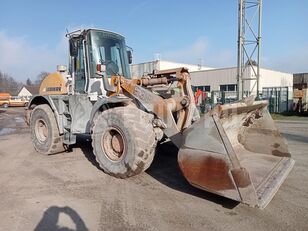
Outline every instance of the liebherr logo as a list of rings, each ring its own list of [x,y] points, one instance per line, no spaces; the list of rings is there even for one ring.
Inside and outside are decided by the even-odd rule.
[[[49,91],[61,91],[61,87],[47,87],[46,89],[47,93]]]

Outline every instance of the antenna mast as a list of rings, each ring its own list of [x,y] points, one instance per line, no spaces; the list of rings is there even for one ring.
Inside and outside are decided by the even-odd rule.
[[[237,75],[237,97],[239,100],[250,95],[254,90],[256,93],[256,97],[259,98],[260,61],[261,33],[262,7],[262,0],[239,0],[238,23],[238,40]],[[252,73],[248,73],[248,67],[251,67]],[[245,89],[246,82],[251,82]]]

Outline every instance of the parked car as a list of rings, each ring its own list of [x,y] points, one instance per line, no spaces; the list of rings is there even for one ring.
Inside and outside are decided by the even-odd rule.
[[[0,94],[0,107],[8,107],[9,105],[9,100],[11,97],[12,96],[8,93],[2,92]]]
[[[29,101],[27,99],[14,96],[13,96],[6,98],[4,97],[0,98],[0,107],[5,107],[3,108],[12,107],[23,107],[27,106]]]

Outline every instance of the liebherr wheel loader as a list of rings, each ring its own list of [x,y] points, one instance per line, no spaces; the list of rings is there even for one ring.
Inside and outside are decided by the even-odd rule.
[[[143,172],[150,166],[155,154],[155,149],[161,139],[169,138],[179,149],[178,160],[181,171],[190,184],[201,189],[253,206],[264,208],[270,201],[293,167],[294,163],[284,139],[277,129],[267,109],[267,102],[248,100],[226,105],[219,105],[200,118],[195,105],[188,69],[182,68],[156,72],[137,78],[131,78],[129,68],[131,61],[131,52],[127,47],[123,36],[109,31],[93,29],[87,29],[67,34],[69,45],[69,68],[58,66],[58,71],[46,77],[41,83],[40,94],[33,97],[29,103],[26,117],[31,129],[31,136],[34,147],[41,154],[51,154],[61,152],[76,142],[76,134],[91,134],[93,150],[96,160],[105,173],[118,178],[126,178]]]

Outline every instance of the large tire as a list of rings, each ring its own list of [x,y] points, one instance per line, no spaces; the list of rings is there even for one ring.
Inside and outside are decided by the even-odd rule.
[[[62,152],[65,150],[63,143],[63,136],[60,135],[56,120],[54,114],[49,106],[45,104],[39,105],[35,107],[31,113],[30,123],[31,137],[33,145],[37,152],[48,155],[48,154],[52,154]]]
[[[119,107],[117,108],[109,109],[101,113],[94,122],[92,137],[92,144],[94,153],[97,161],[104,172],[118,178],[126,178],[140,173],[146,170],[152,163],[155,153],[157,142],[152,123],[153,115],[144,112],[136,108],[128,107]]]

